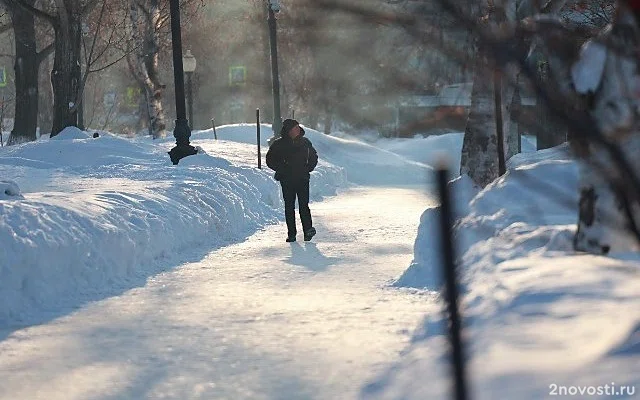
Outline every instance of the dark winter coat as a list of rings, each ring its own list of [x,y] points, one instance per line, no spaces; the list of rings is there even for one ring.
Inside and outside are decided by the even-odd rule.
[[[309,180],[311,171],[316,167],[318,160],[317,153],[310,140],[304,137],[304,131],[301,127],[299,136],[292,140],[287,134],[275,140],[270,147],[266,155],[266,163],[268,167],[276,172],[274,178],[278,181],[290,181]]]

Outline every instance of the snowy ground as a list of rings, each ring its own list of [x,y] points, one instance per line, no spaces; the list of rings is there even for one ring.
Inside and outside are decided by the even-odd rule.
[[[534,153],[517,155],[510,161],[508,173],[478,193],[465,178],[459,178],[450,185],[458,200],[457,209],[460,217],[455,228],[463,289],[472,387],[477,398],[540,399],[568,393],[581,398],[640,398],[640,256],[636,254],[615,254],[610,257],[598,257],[573,253],[572,242],[577,216],[577,165],[566,153],[566,146]],[[390,399],[443,398],[449,389],[444,378],[448,371],[442,368],[444,338],[441,319],[429,316],[415,333],[412,344],[400,361],[366,389],[366,397]],[[433,239],[437,234],[438,209],[428,209],[422,216],[411,267],[393,284],[398,287],[415,287],[437,289],[441,283],[439,251]],[[435,384],[423,385],[420,379],[429,372]]]
[[[281,223],[256,233],[243,242],[211,252],[202,260],[184,263],[173,270],[155,276],[144,286],[94,304],[49,323],[16,331],[0,345],[0,375],[4,383],[0,388],[0,398],[51,399],[137,399],[141,398],[262,399],[356,398],[362,385],[385,367],[408,343],[412,331],[424,314],[437,310],[430,295],[388,288],[385,284],[400,272],[411,259],[411,232],[415,232],[419,213],[430,200],[416,189],[368,189],[358,188],[312,206],[319,234],[313,243],[284,244],[286,229]],[[389,215],[386,211],[399,203],[403,204],[402,211]]]
[[[0,399],[221,399],[335,399],[339,398],[432,399],[447,398],[448,370],[438,290],[440,283],[435,200],[427,191],[433,159],[445,153],[457,168],[462,137],[459,133],[426,138],[381,140],[365,143],[349,137],[335,138],[307,130],[322,159],[312,178],[312,211],[319,233],[312,243],[286,244],[279,189],[269,170],[258,170],[255,125],[219,127],[216,141],[211,130],[195,132],[191,140],[205,151],[172,167],[166,154],[173,140],[124,139],[105,133],[95,140],[74,129],[55,139],[0,149]],[[507,175],[478,193],[464,177],[452,182],[460,216],[456,228],[463,285],[465,322],[474,399],[553,398],[566,387],[589,392],[607,384],[619,391],[631,384],[640,395],[640,344],[639,257],[632,253],[606,258],[573,254],[570,243],[576,217],[576,165],[561,148],[514,157]],[[263,158],[270,127],[263,124],[261,140]],[[589,398],[634,398],[630,396],[594,396]],[[534,143],[526,141],[522,150],[533,150]]]

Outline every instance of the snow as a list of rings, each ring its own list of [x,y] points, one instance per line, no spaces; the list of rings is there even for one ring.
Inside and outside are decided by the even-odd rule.
[[[286,234],[279,188],[264,162],[271,126],[261,125],[262,169],[258,168],[255,124],[217,126],[217,141],[212,130],[193,131],[191,141],[203,150],[173,166],[166,153],[173,145],[173,139],[125,138],[102,131],[98,137],[71,127],[54,137],[0,149],[0,382],[0,399],[162,398],[307,399],[311,398],[436,399],[448,397],[449,379],[441,300],[436,202],[428,184],[436,161],[444,154],[457,174],[463,133],[404,139],[380,139],[366,143],[346,134],[335,137],[304,128],[321,156],[311,181],[312,213],[319,235],[311,242],[283,243]],[[632,385],[638,390],[638,337],[640,333],[639,256],[633,253],[599,257],[573,253],[571,244],[577,216],[577,166],[564,146],[535,152],[535,141],[523,136],[523,153],[508,160],[508,173],[480,191],[464,175],[450,182],[456,201],[456,238],[473,397],[538,399],[550,396],[551,385],[565,386]]]
[[[449,183],[454,196],[457,219],[454,231],[463,296],[463,303],[474,398],[546,398],[555,385],[590,387],[609,384],[639,386],[638,369],[638,333],[640,329],[640,305],[638,272],[640,258],[639,254],[618,254],[611,258],[598,257],[575,253],[571,247],[577,216],[578,186],[578,167],[568,154],[568,149],[566,145],[538,152],[516,155],[510,160],[508,173],[482,190],[477,190],[465,176]],[[439,317],[430,316],[424,320],[405,355],[365,389],[366,397],[388,399],[444,398],[449,389],[444,380],[445,360],[443,322]],[[440,253],[438,247],[438,208],[430,208],[423,213],[414,248],[414,259],[408,269],[394,282],[395,286],[438,290],[442,286]],[[438,384],[422,385],[420,380],[428,374]]]
[[[380,139],[373,144],[381,148],[399,155],[407,159],[433,167],[438,165],[439,161],[444,159],[452,170],[459,175],[461,154],[464,132],[457,132],[438,135],[432,135],[424,137],[420,135],[413,138],[404,138]],[[536,151],[536,146],[535,137],[527,136],[522,135],[522,152],[527,153]]]
[[[64,140],[85,139],[92,137],[88,133],[83,131],[76,127],[71,126],[65,128],[57,135],[52,138],[52,140]]]
[[[347,139],[326,135],[303,125],[305,135],[313,144],[317,151],[323,155],[322,160],[329,163],[343,168],[346,174],[346,179],[351,183],[367,185],[386,185],[391,184],[410,185],[423,184],[429,177],[432,171],[430,166],[407,159],[402,156],[356,139]],[[243,143],[251,143],[256,145],[257,138],[255,125],[247,125],[223,126],[216,128],[218,138]],[[268,125],[261,125],[261,143],[263,148],[267,146],[267,140],[273,135]],[[196,133],[196,135],[204,135],[204,137],[213,138],[213,129]],[[253,135],[244,134],[244,129],[253,129]]]
[[[105,284],[117,284],[149,274],[149,266],[195,245],[206,243],[220,246],[231,241],[240,240],[266,224],[275,223],[281,215],[279,188],[268,171],[207,154],[187,158],[175,169],[164,152],[173,144],[169,141],[154,143],[148,139],[131,141],[105,133],[95,139],[76,128],[67,128],[52,139],[3,148],[0,152],[1,176],[10,176],[14,182],[2,183],[4,196],[19,198],[18,184],[25,198],[0,203],[0,261],[0,324],[26,319],[33,310],[56,310],[64,305],[80,303],[78,298],[99,290]],[[316,199],[333,194],[345,182],[342,169],[322,163],[314,174],[312,193]],[[224,145],[237,154],[242,153],[228,143]],[[205,149],[209,148],[207,141],[199,141]]]
[[[0,180],[0,199],[5,200],[16,198],[22,198],[20,190],[18,186],[14,181],[8,180]]]

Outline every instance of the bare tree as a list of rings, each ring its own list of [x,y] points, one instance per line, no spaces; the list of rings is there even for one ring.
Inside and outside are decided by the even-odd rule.
[[[39,69],[42,62],[53,50],[53,45],[49,44],[39,51],[37,47],[35,18],[33,14],[13,1],[9,0],[4,2],[11,18],[15,41],[15,59],[14,63],[15,83],[15,89],[14,126],[8,143],[9,145],[36,140],[36,136],[38,116],[38,102],[39,94],[38,79]],[[35,5],[35,0],[25,0],[31,6]]]
[[[66,127],[77,125],[77,105],[80,98],[82,81],[80,67],[82,23],[93,7],[97,4],[99,0],[55,0],[51,7],[39,8],[25,0],[6,0],[49,22],[54,30],[54,49],[55,53],[53,69],[51,73],[51,81],[53,86],[54,100],[54,117],[51,135],[55,136]]]
[[[166,21],[166,17],[161,14],[160,2],[156,0],[132,0],[130,4],[130,26],[133,40],[132,45],[136,50],[129,53],[127,57],[127,62],[131,73],[141,87],[144,92],[149,114],[150,132],[154,138],[164,137],[166,128],[165,115],[162,104],[162,96],[165,85],[160,81],[158,60],[161,46],[161,30]]]
[[[640,238],[640,166],[636,154],[640,145],[637,111],[640,101],[636,85],[639,80],[637,50],[640,46],[640,32],[638,26],[640,11],[635,2],[619,1],[617,12],[611,26],[585,44],[585,40],[594,35],[593,18],[586,21],[556,17],[567,9],[565,1],[493,1],[483,5],[490,10],[502,6],[508,16],[511,9],[530,8],[529,18],[507,18],[505,22],[490,19],[491,13],[477,13],[466,0],[437,0],[444,11],[455,18],[458,25],[472,33],[489,61],[489,70],[500,70],[508,80],[513,80],[510,69],[514,68],[528,81],[540,101],[545,104],[549,113],[570,128],[573,153],[582,159],[580,204],[575,249],[604,254],[612,249],[619,250],[637,249]],[[437,31],[422,19],[406,13],[383,14],[361,4],[350,4],[342,1],[320,0],[321,6],[337,9],[367,18],[380,18],[401,26],[417,40],[438,46],[453,57],[464,60],[469,50],[458,41],[438,42]],[[541,53],[549,65],[546,77],[541,75],[529,56],[536,51]],[[486,135],[493,134],[482,127],[483,122],[470,118],[468,123]],[[489,95],[482,103],[489,105]],[[489,87],[475,94],[486,93]],[[486,157],[486,152],[475,157]]]
[[[129,7],[129,30],[132,40],[129,46],[129,51],[126,59],[130,72],[143,91],[148,115],[151,135],[155,138],[164,137],[166,128],[166,117],[162,101],[164,91],[166,87],[160,76],[160,69],[159,58],[162,51],[168,49],[170,44],[168,36],[169,10],[168,1],[154,0],[130,0]],[[199,11],[201,4],[193,0],[185,0],[180,5],[186,21]]]

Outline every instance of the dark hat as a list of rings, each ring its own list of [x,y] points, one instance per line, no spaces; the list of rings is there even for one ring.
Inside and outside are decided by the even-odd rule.
[[[281,132],[280,131],[281,136],[283,136],[287,135],[292,128],[300,124],[297,121],[293,119],[285,119],[283,122]]]

